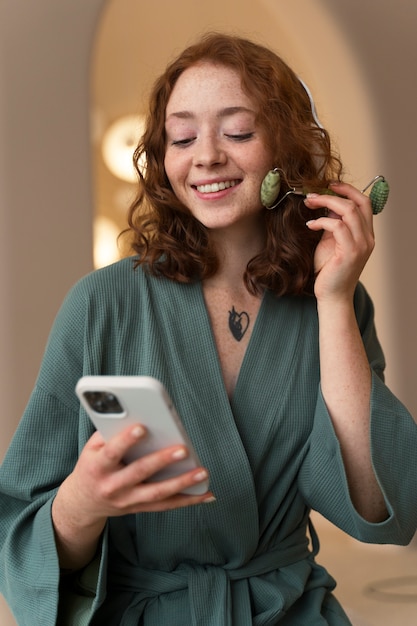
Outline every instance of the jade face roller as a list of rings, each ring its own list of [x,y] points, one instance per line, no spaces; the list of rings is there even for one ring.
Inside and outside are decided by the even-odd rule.
[[[280,191],[283,171],[278,168],[274,168],[268,172],[262,182],[260,192],[262,205],[269,210],[276,209],[290,194],[306,196],[309,190],[303,188],[292,187],[277,201]],[[372,186],[369,196],[371,201],[372,210],[374,215],[379,214],[384,208],[388,198],[389,192],[389,187],[388,183],[382,175],[376,175],[366,186],[362,191],[363,194],[368,188]],[[333,195],[337,195],[329,189],[323,189],[320,193]]]
[[[277,167],[267,173],[262,183],[260,192],[262,205],[266,208],[270,210],[274,209],[278,206],[285,200],[287,196],[292,194],[306,196],[309,190],[303,188],[290,187],[285,179],[285,173]],[[369,196],[371,202],[372,210],[374,215],[379,214],[384,208],[388,198],[389,192],[389,187],[388,183],[383,176],[379,175],[371,180],[362,191],[363,194],[368,188],[372,186]],[[313,97],[306,83],[300,77],[299,80],[308,96],[310,103],[312,116],[319,129],[324,129],[318,117]],[[281,186],[281,173],[289,189],[278,201]],[[333,195],[337,195],[329,189],[323,189],[320,193]]]

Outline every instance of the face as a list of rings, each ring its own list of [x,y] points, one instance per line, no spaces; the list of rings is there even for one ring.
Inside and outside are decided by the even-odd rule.
[[[205,62],[191,67],[180,76],[169,99],[166,112],[166,130],[167,138],[165,158],[165,169],[174,192],[178,198],[200,222],[210,229],[220,229],[242,227],[250,229],[261,228],[263,210],[260,200],[260,186],[265,175],[272,166],[270,153],[267,147],[263,131],[256,122],[256,104],[242,91],[239,74],[228,67]]]

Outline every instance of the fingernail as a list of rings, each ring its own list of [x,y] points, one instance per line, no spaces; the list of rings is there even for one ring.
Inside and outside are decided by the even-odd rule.
[[[306,198],[306,199],[315,198],[319,196],[319,194],[315,193],[307,193]]]
[[[179,460],[184,459],[187,455],[187,453],[186,449],[182,448],[175,450],[172,455],[172,458],[175,460]]]
[[[144,435],[145,434],[145,430],[142,426],[138,425],[134,427],[131,432],[132,436],[137,439]]]
[[[207,471],[203,470],[202,470],[195,474],[194,475],[193,479],[197,482],[205,480],[208,478],[208,475]]]
[[[203,500],[203,503],[208,503],[215,502],[216,500],[216,498],[212,495],[208,497]]]

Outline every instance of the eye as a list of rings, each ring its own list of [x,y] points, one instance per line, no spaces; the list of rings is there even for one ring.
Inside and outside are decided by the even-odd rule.
[[[249,132],[251,133],[235,134],[227,134],[226,136],[234,141],[239,142],[244,142],[249,140],[253,138],[254,134],[253,132]]]
[[[172,146],[179,146],[179,147],[188,145],[193,142],[195,138],[193,137],[184,139],[176,140],[172,140],[171,143]]]

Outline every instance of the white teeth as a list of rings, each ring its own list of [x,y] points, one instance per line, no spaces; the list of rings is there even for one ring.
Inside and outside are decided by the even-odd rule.
[[[223,181],[221,182],[197,186],[197,190],[201,193],[213,193],[232,187],[236,185],[238,181],[234,180],[235,181]]]

